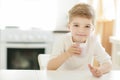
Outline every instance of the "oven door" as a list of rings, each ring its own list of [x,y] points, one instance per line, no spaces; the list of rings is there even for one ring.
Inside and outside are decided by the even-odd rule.
[[[5,49],[3,49],[5,53],[3,56],[4,57],[2,63],[2,67],[6,69],[17,69],[32,70],[36,70],[40,69],[39,67],[38,60],[38,58],[37,60],[39,54],[47,54],[48,52],[48,47],[49,47],[47,43],[41,42],[28,42],[30,43],[26,42],[22,43],[23,42],[7,42],[7,47],[6,45]]]

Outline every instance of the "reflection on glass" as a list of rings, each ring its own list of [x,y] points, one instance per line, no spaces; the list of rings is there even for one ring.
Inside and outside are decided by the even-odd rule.
[[[8,48],[7,57],[8,61],[7,59],[8,64],[7,62],[7,68],[10,69],[39,69],[38,61],[37,57],[38,59],[38,54],[44,54],[45,53],[44,48],[36,49],[37,48],[33,49],[28,49],[14,48]]]

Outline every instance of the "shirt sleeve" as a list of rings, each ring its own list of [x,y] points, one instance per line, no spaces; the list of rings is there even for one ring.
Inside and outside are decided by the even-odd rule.
[[[107,62],[110,62],[111,64],[111,58],[107,52],[106,52],[104,48],[99,41],[96,41],[95,49],[94,54],[95,58],[100,62],[100,64]]]

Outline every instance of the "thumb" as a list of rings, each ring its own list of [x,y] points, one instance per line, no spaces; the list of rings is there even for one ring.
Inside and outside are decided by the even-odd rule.
[[[88,64],[88,66],[91,70],[92,69],[94,68],[90,65],[92,64]]]

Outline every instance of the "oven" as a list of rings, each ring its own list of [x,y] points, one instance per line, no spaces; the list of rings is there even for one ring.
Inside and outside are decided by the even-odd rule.
[[[37,60],[39,54],[50,54],[51,52],[52,40],[53,42],[52,37],[53,39],[52,34],[52,32],[48,32],[37,30],[24,31],[16,29],[7,29],[9,30],[5,30],[1,31],[0,48],[0,69],[20,69],[31,70],[35,70],[40,69],[38,62],[38,58]]]

